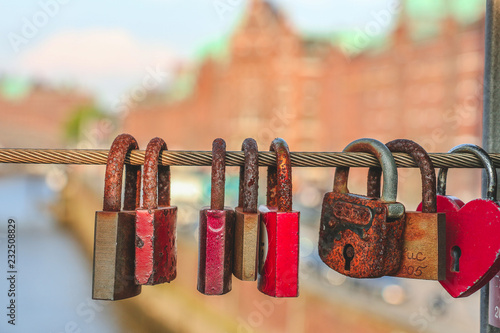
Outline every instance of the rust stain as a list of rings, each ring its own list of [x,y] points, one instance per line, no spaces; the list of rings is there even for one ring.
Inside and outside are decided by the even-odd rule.
[[[225,160],[226,148],[226,144],[224,140],[220,138],[214,140],[212,148],[212,165],[211,188],[211,210],[224,210],[225,186],[225,171],[226,165]]]
[[[431,159],[425,149],[418,144],[410,140],[402,139],[397,140],[394,140],[386,144],[391,152],[397,152],[406,153],[410,155],[418,166],[420,168],[422,181],[422,191],[423,213],[437,213],[436,198],[436,181],[435,170]],[[375,197],[380,197],[380,185],[381,169],[376,167],[369,168],[368,181],[368,196]]]
[[[289,148],[286,142],[282,138],[278,138],[272,141],[270,150],[276,152],[277,165],[268,168],[267,193],[267,207],[277,207],[279,212],[292,212],[292,172]]]
[[[119,211],[122,209],[121,204],[122,178],[126,155],[132,150],[139,149],[137,142],[130,134],[121,134],[115,138],[110,149],[108,156],[106,169],[104,195],[103,211]],[[125,194],[123,206],[123,210],[134,210],[139,207],[140,199],[141,175],[141,166],[126,165],[125,170],[126,174],[125,189]]]
[[[144,164],[143,187],[143,208],[150,210],[158,208],[158,206],[162,206],[166,207],[170,206],[170,168],[167,166],[159,166],[160,151],[167,150],[167,146],[163,139],[156,137],[149,142],[146,151]]]
[[[241,207],[245,213],[257,213],[258,199],[258,182],[259,178],[258,157],[258,147],[256,142],[254,139],[248,138],[243,142],[242,149],[245,155],[245,161],[244,166],[240,168],[239,197],[239,202],[238,207]]]

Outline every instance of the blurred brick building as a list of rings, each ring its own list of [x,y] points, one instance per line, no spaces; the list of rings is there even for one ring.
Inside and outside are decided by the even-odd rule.
[[[2,120],[0,124],[0,146],[12,148],[18,147],[35,148],[63,148],[65,144],[65,125],[78,107],[92,105],[93,101],[90,97],[72,89],[57,89],[12,78],[0,78],[0,115]]]
[[[383,141],[404,137],[418,141],[430,151],[446,151],[456,144],[467,142],[477,143],[480,135],[481,121],[482,78],[484,53],[483,19],[463,26],[451,16],[440,21],[439,32],[433,36],[419,40],[412,36],[410,22],[405,16],[404,10],[393,19],[397,23],[383,45],[352,55],[336,43],[324,38],[303,37],[296,32],[282,12],[266,1],[254,0],[250,4],[242,20],[226,44],[226,55],[215,57],[209,54],[204,57],[195,74],[191,72],[192,90],[181,98],[174,93],[165,98],[152,98],[127,114],[123,122],[124,130],[134,134],[144,146],[153,135],[162,135],[172,149],[208,149],[215,137],[225,137],[229,149],[237,150],[245,137],[255,137],[261,147],[267,147],[274,137],[284,137],[294,151],[340,151],[348,142],[361,137],[372,137]],[[181,83],[187,79],[185,73],[178,79]]]

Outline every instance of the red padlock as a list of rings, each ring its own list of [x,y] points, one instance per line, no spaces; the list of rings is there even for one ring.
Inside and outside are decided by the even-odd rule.
[[[292,175],[290,155],[288,146],[283,139],[277,138],[272,142],[270,150],[276,152],[277,166],[268,168],[267,205],[259,207],[262,222],[261,231],[261,253],[260,258],[261,266],[258,279],[258,289],[264,294],[275,297],[298,297],[299,247],[299,224],[300,212],[292,210]]]
[[[211,204],[210,208],[203,208],[200,213],[199,238],[199,257],[197,290],[206,295],[221,295],[231,291],[232,283],[231,279],[232,275],[232,257],[233,235],[235,219],[235,211],[228,207],[224,207],[225,175],[225,157],[226,145],[223,139],[217,139],[213,142],[212,157],[212,171]]]
[[[141,209],[136,210],[135,281],[140,285],[153,285],[171,281],[175,279],[177,254],[176,245],[176,229],[177,207],[170,206],[170,166],[158,166],[161,150],[167,150],[167,144],[160,138],[154,138],[148,144],[145,157],[143,177],[143,204]]]
[[[464,205],[462,201],[454,197],[446,196],[446,184],[447,168],[440,169],[438,180],[437,212],[446,212],[446,280],[439,281],[453,298],[470,296],[491,280],[500,269],[500,243],[497,238],[500,233],[500,205],[496,200],[496,174],[494,166],[487,153],[477,145],[461,145],[452,149],[449,153],[473,153],[483,164],[488,174],[488,187],[486,199],[476,199]]]

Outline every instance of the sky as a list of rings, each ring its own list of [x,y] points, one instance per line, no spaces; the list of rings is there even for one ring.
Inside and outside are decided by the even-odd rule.
[[[74,0],[7,0],[0,3],[0,75],[31,78],[58,84],[76,84],[83,87],[106,103],[111,103],[136,85],[151,77],[158,81],[150,80],[151,86],[168,82],[176,65],[181,61],[192,59],[198,50],[209,41],[218,39],[228,34],[238,21],[247,5],[248,0],[124,0],[120,1]],[[303,33],[320,33],[361,28],[375,19],[375,13],[391,9],[396,0],[274,0],[273,2],[285,11],[299,31]],[[419,4],[439,4],[436,0],[418,0]],[[481,0],[466,0],[468,4]],[[461,3],[465,0],[453,0]]]

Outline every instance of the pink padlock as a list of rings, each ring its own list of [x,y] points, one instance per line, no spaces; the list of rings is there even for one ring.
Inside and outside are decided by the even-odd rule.
[[[292,186],[291,163],[288,145],[283,139],[278,138],[273,141],[270,149],[276,153],[277,165],[268,168],[267,205],[259,208],[261,216],[261,240],[260,261],[261,265],[258,280],[258,289],[264,294],[275,297],[298,297],[299,247],[299,224],[300,212],[292,210]]]
[[[197,290],[206,295],[221,295],[231,291],[232,285],[232,255],[234,236],[235,213],[233,209],[224,206],[225,176],[225,157],[226,145],[223,139],[217,139],[213,142],[212,159],[211,205],[211,207],[202,209],[200,213],[199,236],[199,252],[198,275]]]
[[[500,243],[497,238],[500,233],[500,204],[496,200],[496,186],[497,180],[494,165],[486,152],[478,146],[468,144],[458,146],[452,149],[449,153],[473,153],[483,164],[488,174],[488,186],[486,199],[476,199],[466,204],[456,197],[446,196],[446,186],[447,168],[440,169],[438,180],[437,211],[446,213],[446,279],[440,282],[450,295],[455,298],[470,296],[490,281],[500,269]],[[420,204],[417,210],[421,210]]]

